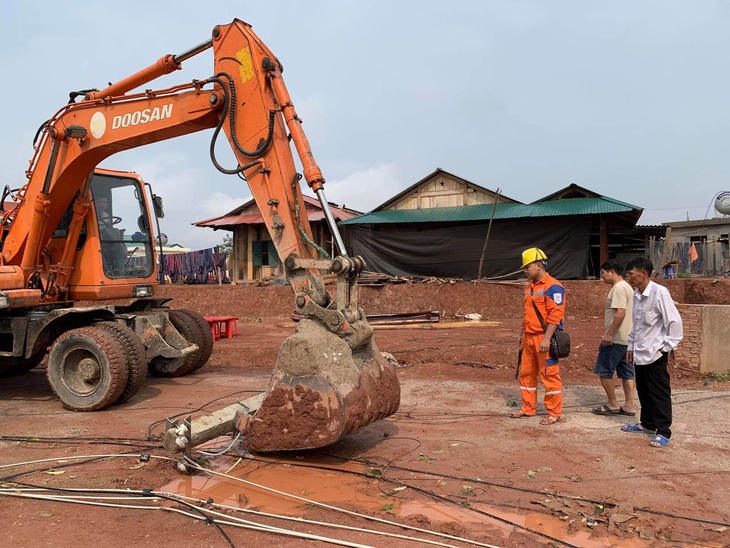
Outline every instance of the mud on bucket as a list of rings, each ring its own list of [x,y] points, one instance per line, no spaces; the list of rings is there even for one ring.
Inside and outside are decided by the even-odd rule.
[[[400,401],[400,385],[393,365],[382,357],[372,338],[372,328],[365,321],[350,326],[342,337],[328,331],[314,321],[305,319],[299,323],[296,333],[285,340],[280,350],[276,366],[262,404],[253,415],[238,413],[235,423],[237,428],[245,437],[244,445],[253,451],[271,451],[309,449],[329,445],[375,421],[386,417],[397,411]]]

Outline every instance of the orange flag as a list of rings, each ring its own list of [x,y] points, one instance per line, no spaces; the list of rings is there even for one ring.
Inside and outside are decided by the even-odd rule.
[[[690,256],[690,264],[697,260],[698,258],[698,253],[695,246],[695,243],[692,243],[689,254]]]

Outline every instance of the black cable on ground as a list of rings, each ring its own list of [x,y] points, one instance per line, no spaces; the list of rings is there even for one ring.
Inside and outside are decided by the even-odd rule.
[[[384,466],[392,469],[435,476],[442,478],[451,479],[459,481],[480,484],[534,494],[552,496],[556,498],[573,499],[608,506],[616,506],[615,504],[586,498],[547,492],[539,490],[520,487],[495,482],[491,482],[475,478],[468,478],[452,475],[414,469],[400,466],[388,463]],[[690,516],[676,514],[672,514],[641,507],[636,507],[635,510],[653,514],[662,515],[669,517],[702,523],[730,527],[730,522],[722,522],[697,518]],[[354,462],[368,466],[372,466],[370,462],[329,454],[323,454],[326,456],[339,459],[348,462]],[[293,466],[307,466],[297,463],[288,463]],[[725,470],[720,472],[709,472],[712,473],[725,473]]]
[[[506,519],[475,508],[469,508],[469,510],[480,514],[513,527],[546,539],[561,545],[571,548],[580,548],[566,542],[525,526],[510,521]],[[461,504],[448,498],[430,491],[402,483],[402,482],[385,478],[381,476],[376,479],[402,487],[407,486],[408,488],[436,499],[461,506]],[[360,472],[348,470],[336,469],[330,467],[317,465],[311,465],[300,463],[287,462],[287,465],[292,466],[330,471],[334,471],[374,480],[373,476]],[[247,459],[274,464],[278,462],[264,459],[259,459],[250,455]],[[356,460],[343,458],[348,461],[357,462]]]
[[[612,503],[570,495],[566,495],[494,482],[473,478],[468,478],[447,474],[421,470],[395,465],[385,458],[385,465],[378,465],[366,459],[355,459],[327,453],[320,452],[321,455],[345,462],[352,462],[372,467],[376,466],[432,476],[459,481],[485,485],[528,493],[571,500],[578,500],[604,506],[617,506]],[[662,515],[676,519],[682,519],[702,523],[730,527],[730,523],[703,519],[683,515],[666,513],[648,508],[636,507],[635,510],[653,514]],[[372,479],[373,476],[361,473],[322,466],[290,462],[286,463],[291,466],[305,467],[361,475]],[[262,459],[249,455],[248,458],[253,460],[276,463],[270,460]],[[719,473],[717,472],[704,472],[708,473]]]
[[[23,443],[49,443],[71,445],[113,445],[127,447],[133,447],[137,449],[148,450],[159,447],[150,445],[147,439],[99,437],[101,438],[85,437],[72,437],[44,438],[24,436],[0,436],[0,441],[7,441]]]
[[[107,456],[102,456],[98,457],[95,457],[83,460],[72,461],[34,469],[6,476],[0,477],[0,482],[5,481],[11,481],[15,478],[40,472],[44,472],[72,466],[80,464],[86,464],[108,458]],[[120,453],[120,455],[124,455],[126,453]],[[58,460],[63,460],[62,458]]]

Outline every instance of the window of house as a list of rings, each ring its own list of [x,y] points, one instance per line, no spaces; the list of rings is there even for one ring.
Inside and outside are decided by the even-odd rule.
[[[266,266],[275,267],[278,263],[278,255],[272,241],[268,240],[261,241],[252,241],[252,258],[254,266]]]

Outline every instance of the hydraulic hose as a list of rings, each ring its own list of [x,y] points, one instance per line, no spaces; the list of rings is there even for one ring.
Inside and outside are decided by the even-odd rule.
[[[241,172],[244,168],[240,167],[234,170],[228,170],[221,167],[215,159],[214,151],[214,147],[226,116],[228,116],[230,127],[231,141],[237,151],[246,156],[253,158],[257,158],[263,155],[272,143],[276,113],[275,109],[269,112],[268,132],[267,137],[261,145],[254,151],[249,151],[242,147],[237,138],[236,127],[236,98],[234,82],[228,73],[218,73],[217,75],[208,79],[208,82],[214,82],[220,85],[224,93],[224,111],[214,132],[211,142],[211,157],[215,166],[220,171],[227,174],[236,174]],[[223,82],[222,78],[227,79],[227,84]]]

